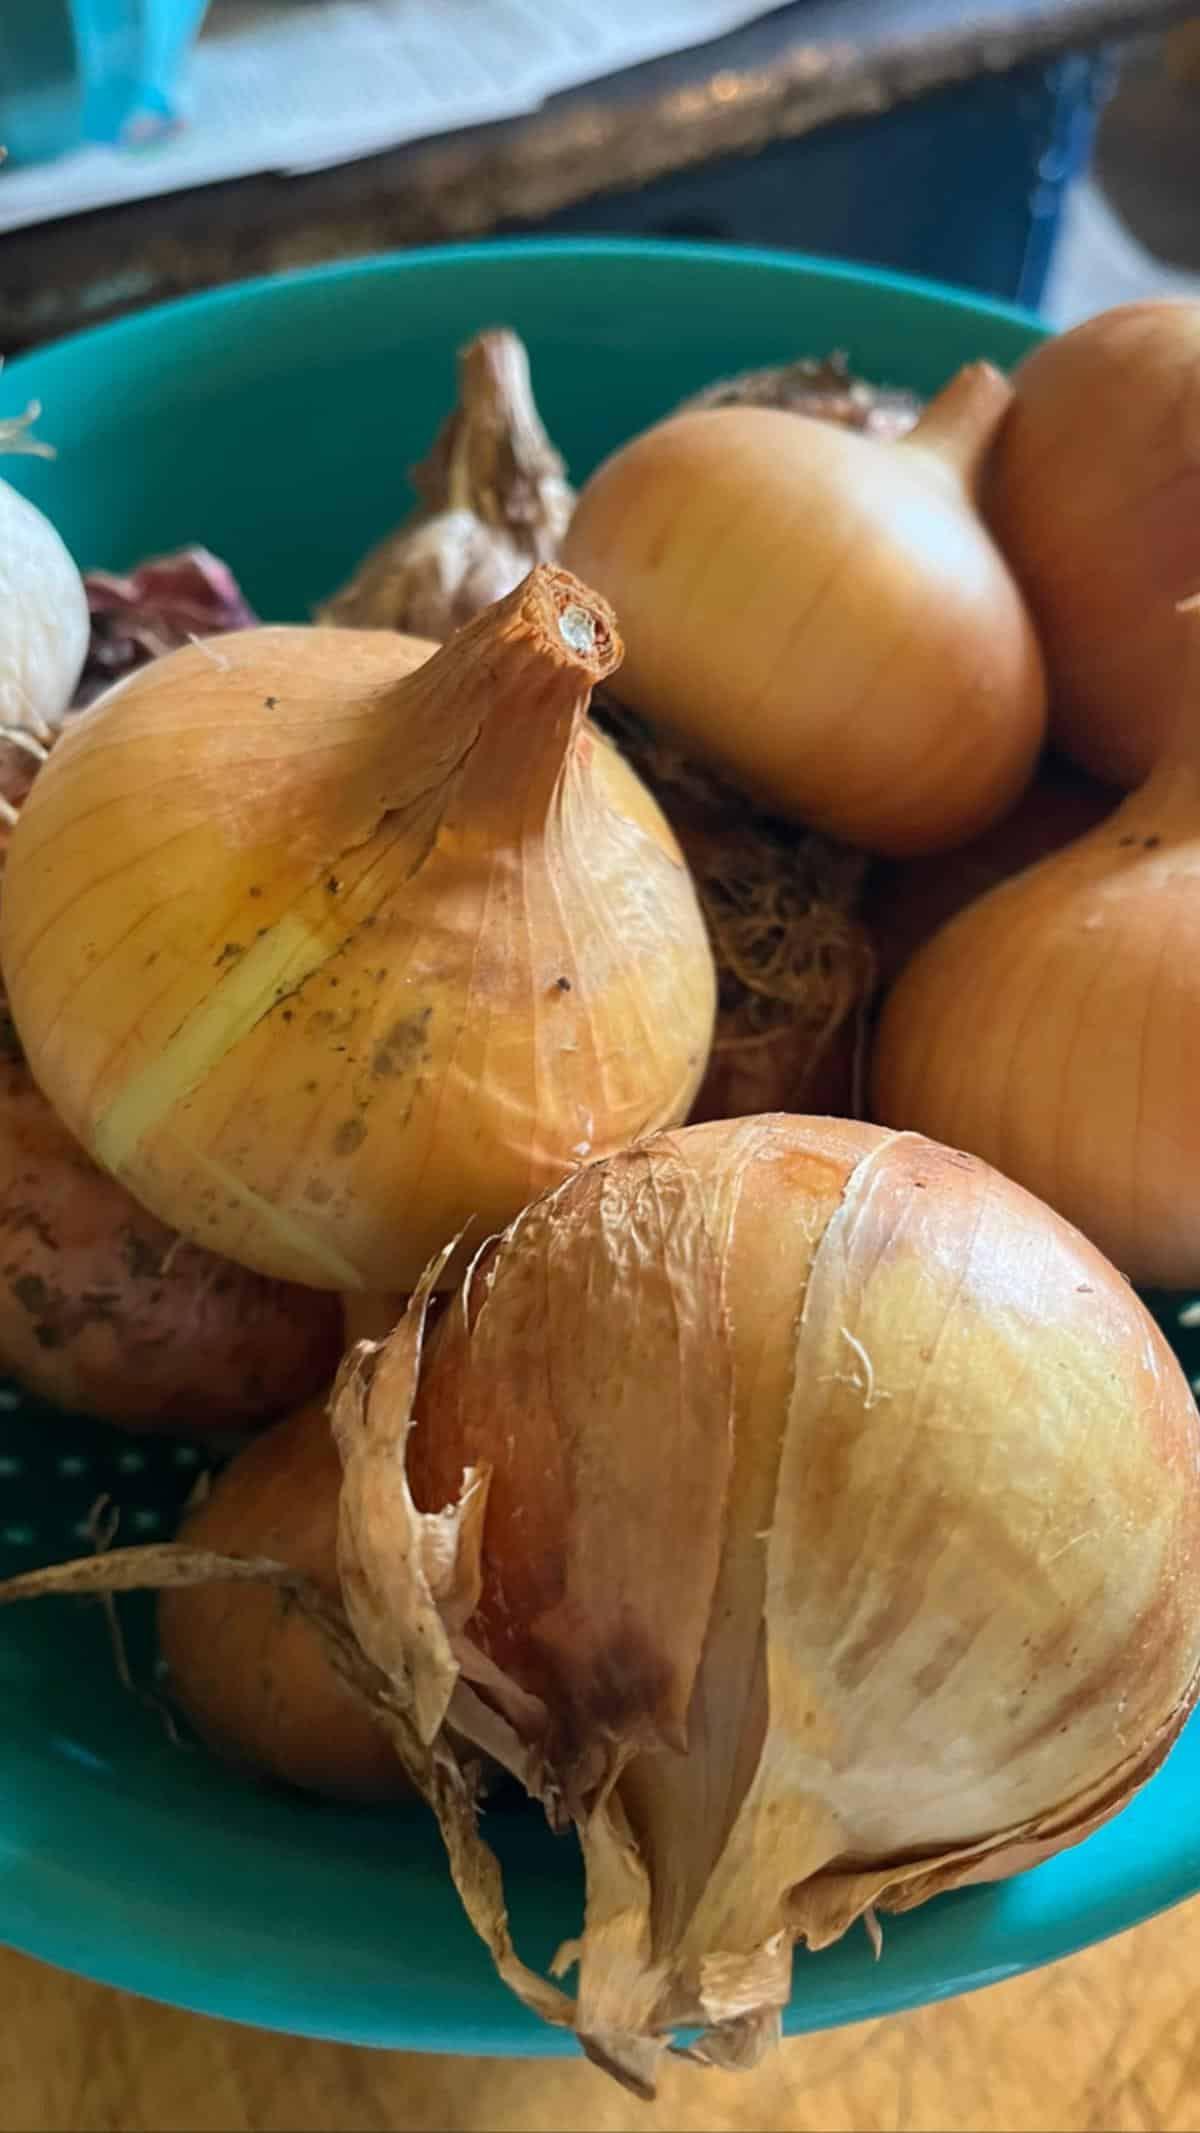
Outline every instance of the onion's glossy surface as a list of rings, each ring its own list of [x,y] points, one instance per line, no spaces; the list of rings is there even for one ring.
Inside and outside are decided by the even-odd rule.
[[[411,1792],[400,1764],[377,1725],[334,1672],[317,1634],[287,1594],[265,1585],[215,1583],[167,1589],[158,1599],[158,1630],[171,1693],[209,1745],[248,1770],[339,1800],[360,1803],[391,1801]],[[309,1576],[324,1595],[337,1601],[336,1535],[340,1468],[323,1397],[281,1422],[238,1454],[181,1524],[177,1538],[185,1546],[221,1554],[271,1557]]]
[[[468,1224],[483,1235],[581,1160],[686,1114],[705,1067],[715,1006],[713,964],[689,877],[655,801],[585,717],[592,682],[620,657],[608,610],[565,574],[541,570],[438,651],[382,631],[252,629],[175,653],[132,676],[70,728],[39,778],[11,843],[0,933],[13,1010],[35,1077],[95,1159],[181,1232],[261,1271],[327,1288],[396,1291],[414,1286],[429,1255]]]
[[[793,1940],[823,1947],[873,1906],[903,1910],[952,1885],[1002,1876],[1072,1843],[1118,1809],[1165,1755],[1193,1703],[1200,1664],[1200,1419],[1179,1366],[1131,1289],[1080,1234],[992,1169],[920,1137],[829,1120],[777,1116],[689,1128],[590,1167],[527,1210],[481,1258],[421,1350],[421,1301],[387,1342],[345,1365],[332,1412],[345,1463],[339,1555],[345,1600],[362,1646],[402,1689],[427,1740],[446,1723],[495,1753],[580,1833],[590,1882],[575,2001],[515,1979],[531,2005],[575,2026],[590,2053],[645,2091],[672,2025],[704,2025],[703,2055],[744,2064],[772,2037],[789,1990]],[[480,1880],[472,1917],[494,1919],[494,1892]]]
[[[644,433],[610,457],[584,487],[564,542],[563,559],[615,602],[627,655],[614,687],[623,702],[745,786],[767,807],[872,850],[900,855],[944,848],[969,837],[1012,804],[1033,769],[1043,730],[1044,687],[1037,641],[1012,575],[974,507],[972,489],[1010,397],[1003,379],[982,363],[959,373],[903,442],[884,444],[806,416],[761,407],[725,408],[679,416]]]
[[[1143,782],[1172,736],[1187,629],[1174,604],[1200,591],[1200,301],[1148,300],[1103,312],[1029,353],[1014,373],[1015,402],[1002,431],[988,486],[988,518],[1031,604],[1049,671],[1052,731],[1064,750],[1095,775],[1129,788]]]

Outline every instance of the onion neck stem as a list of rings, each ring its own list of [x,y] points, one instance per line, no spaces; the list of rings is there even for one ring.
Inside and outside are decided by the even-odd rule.
[[[979,361],[961,368],[928,405],[913,431],[901,442],[905,449],[919,448],[941,463],[972,499],[976,497],[984,466],[1000,426],[1015,396],[1010,381],[990,362]]]
[[[395,765],[395,793],[387,805],[404,806],[424,779],[420,760],[427,742],[431,762],[440,761],[459,786],[453,811],[464,819],[529,817],[531,809],[548,802],[557,784],[575,727],[586,712],[592,689],[617,668],[623,651],[610,607],[566,570],[538,564],[515,590],[458,632],[428,662],[389,691],[387,720],[403,738],[404,759]],[[386,724],[382,746],[386,763],[389,743]]]

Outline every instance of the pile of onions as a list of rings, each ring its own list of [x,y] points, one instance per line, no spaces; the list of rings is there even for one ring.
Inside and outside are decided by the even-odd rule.
[[[885,443],[810,417],[762,407],[727,407],[675,417],[617,451],[586,484],[568,531],[563,558],[616,603],[628,652],[616,689],[624,703],[757,796],[770,809],[885,855],[929,851],[962,842],[1010,806],[1031,773],[1043,734],[1043,673],[1033,630],[1010,572],[977,513],[974,490],[1012,394],[998,372],[979,363],[958,374],[899,443]]]
[[[284,1413],[329,1382],[343,1347],[342,1315],[336,1299],[259,1275],[180,1238],[89,1159],[32,1079],[0,985],[0,1367],[45,1401],[141,1430],[185,1428],[224,1434]],[[0,755],[0,875],[13,821],[39,769],[35,759],[11,743]]]
[[[714,1013],[714,968],[690,879],[660,811],[633,773],[585,719],[592,685],[614,669],[621,651],[607,606],[566,573],[543,567],[438,651],[391,634],[314,628],[248,630],[176,652],[135,674],[63,735],[25,805],[10,848],[0,941],[14,1017],[37,1081],[87,1150],[156,1214],[193,1239],[274,1277],[342,1290],[408,1290],[449,1236],[496,1227],[582,1160],[685,1117],[705,1069]]]
[[[1200,1285],[1200,1201],[1190,1186],[1200,1167],[1200,1129],[1192,1077],[1200,1043],[1200,616],[1178,619],[1192,634],[1192,673],[1176,675],[1177,733],[1145,785],[1085,835],[963,909],[909,963],[884,1005],[872,1073],[871,1114],[885,1123],[926,1131],[990,1160],[1080,1226],[1133,1282],[1171,1287]]]
[[[701,2056],[745,2065],[777,2031],[796,1938],[821,1948],[876,1906],[903,1910],[950,1886],[1000,1877],[1072,1843],[1117,1810],[1163,1758],[1193,1703],[1200,1664],[1200,1417],[1172,1354],[1134,1294],[1084,1238],[993,1170],[925,1139],[832,1120],[777,1117],[689,1128],[589,1167],[528,1210],[482,1255],[422,1346],[421,1298],[387,1343],[359,1348],[344,1367],[332,1414],[344,1464],[339,1550],[343,1596],[355,1633],[433,1757],[421,1779],[444,1824],[459,1890],[511,1983],[550,2020],[573,2024],[590,2054],[646,2093],[671,2030],[699,2024]],[[587,1919],[555,1968],[579,1967],[573,1999],[523,1969],[511,1951],[494,1865],[473,1839],[446,1727],[504,1762],[582,1842],[588,1877]]]
[[[988,484],[988,516],[1032,606],[1049,671],[1052,727],[1059,744],[1084,767],[1125,787],[1142,783],[1170,740],[1180,670],[1186,663],[1185,626],[1175,606],[1200,589],[1200,301],[1155,301],[1111,309],[1037,348],[1014,372],[1015,402],[1003,428]]]
[[[287,1594],[268,1586],[216,1582],[164,1590],[158,1604],[159,1641],[172,1695],[209,1746],[250,1771],[340,1800],[358,1803],[386,1801],[412,1794],[399,1761],[376,1722],[335,1672],[317,1632]],[[242,1450],[185,1516],[177,1538],[185,1548],[271,1558],[308,1577],[333,1604],[339,1599],[336,1552],[340,1466],[322,1397],[286,1419]]]

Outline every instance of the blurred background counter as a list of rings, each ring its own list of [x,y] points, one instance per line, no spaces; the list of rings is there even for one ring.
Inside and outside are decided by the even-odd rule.
[[[77,211],[70,160],[33,162],[40,206],[12,227],[30,165],[0,171],[0,349],[16,349],[151,301],[259,273],[384,249],[520,231],[696,237],[815,251],[928,275],[1036,307],[1045,300],[1064,224],[1123,55],[1148,51],[1152,35],[1176,27],[1168,91],[1180,103],[1175,136],[1197,199],[1200,94],[1191,73],[1196,7],[1190,0],[797,0],[717,38],[569,88],[522,116],[419,139],[294,175],[271,168]],[[181,74],[182,137],[204,148],[202,117],[188,118],[188,65],[250,65],[266,33],[292,16],[330,39],[330,94],[347,81],[355,7],[318,0],[213,0],[197,50],[169,55]],[[20,138],[23,11],[45,31],[55,8],[75,28],[96,0],[5,0],[0,13],[0,125]],[[1163,156],[1162,95],[1130,125],[1104,120],[1119,175],[1154,221],[1155,177],[1146,170]],[[169,125],[173,104],[162,78],[168,54],[161,35],[139,126]],[[544,0],[540,11],[557,34],[573,24],[581,40],[600,0]],[[385,0],[375,24],[389,17],[438,26],[435,0]],[[194,26],[197,0],[116,0],[115,14],[148,23],[159,5],[184,6]],[[155,145],[135,136],[122,153],[153,173]],[[688,0],[669,0],[679,40],[688,37]],[[369,111],[374,83],[366,53],[356,94]],[[89,109],[103,121],[104,97],[93,82]],[[483,24],[490,0],[474,0]]]

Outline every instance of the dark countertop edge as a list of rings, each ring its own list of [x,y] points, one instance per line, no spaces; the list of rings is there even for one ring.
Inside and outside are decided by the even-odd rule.
[[[0,236],[0,349],[14,350],[151,301],[264,272],[424,243],[483,236],[500,227],[528,224],[603,193],[625,191],[731,155],[749,155],[841,120],[867,116],[978,76],[1165,28],[1196,16],[1196,0],[1046,0],[1045,11],[977,16],[882,43],[797,39],[765,65],[735,69],[719,66],[657,96],[604,96],[596,84],[557,99],[533,116],[416,144],[304,176],[257,175],[42,223]]]

